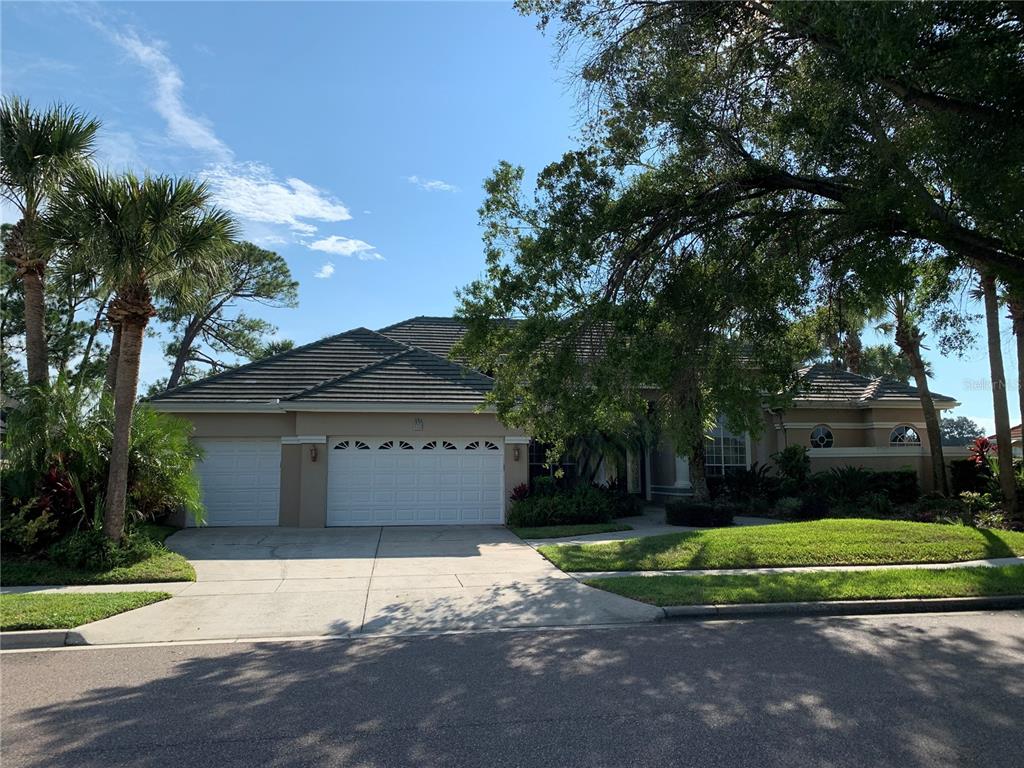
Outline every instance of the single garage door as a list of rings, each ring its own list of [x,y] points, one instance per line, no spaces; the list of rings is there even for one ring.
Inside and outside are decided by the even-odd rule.
[[[200,439],[196,441],[206,454],[197,467],[209,526],[275,526],[279,524],[281,457],[280,438],[269,439]]]
[[[377,438],[329,437],[327,526],[376,525],[494,524],[503,523],[504,491],[502,438],[417,439],[412,437]]]

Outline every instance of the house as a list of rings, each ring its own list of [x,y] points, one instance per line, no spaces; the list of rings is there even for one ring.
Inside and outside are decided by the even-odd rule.
[[[1021,436],[1024,434],[1024,424],[1019,424],[1011,429],[1010,433],[1012,454],[1015,458],[1024,456],[1024,437]],[[987,438],[991,442],[994,450],[997,442],[997,435],[992,435]]]
[[[158,394],[149,400],[154,408],[188,418],[206,455],[199,467],[209,525],[279,525],[309,527],[359,525],[500,524],[512,489],[528,481],[542,454],[524,432],[506,427],[484,403],[494,380],[447,358],[465,328],[454,318],[416,317],[376,331],[358,328]],[[757,440],[717,427],[708,451],[708,471],[720,475],[762,461],[786,444],[808,445],[815,469],[850,463],[873,467],[913,466],[925,479],[929,473],[923,421],[914,388],[814,366],[801,372],[802,388],[785,413],[766,413],[766,430]],[[652,499],[690,493],[688,466],[667,444],[648,450],[640,445],[626,456],[626,480],[631,491]],[[954,407],[953,399],[937,395],[938,407]]]

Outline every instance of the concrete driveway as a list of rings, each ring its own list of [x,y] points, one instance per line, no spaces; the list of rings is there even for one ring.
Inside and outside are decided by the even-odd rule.
[[[502,527],[379,527],[323,529],[257,528],[186,529],[167,539],[167,546],[187,557],[195,566],[197,582],[172,588],[174,599],[84,626],[79,632],[86,643],[99,644],[192,640],[370,634],[395,634],[510,627],[592,625],[649,621],[662,616],[658,609],[585,586],[553,567],[533,549]]]

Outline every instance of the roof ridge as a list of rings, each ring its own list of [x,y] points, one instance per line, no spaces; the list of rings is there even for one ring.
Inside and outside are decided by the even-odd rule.
[[[869,384],[866,387],[860,398],[862,400],[866,400],[875,399],[875,398],[884,384],[882,377],[876,377],[871,379]]]
[[[406,346],[413,350],[415,350],[436,358],[449,365],[485,378],[494,382],[494,378],[470,366],[460,363],[449,358],[422,347],[404,342],[387,335],[383,331],[388,329],[386,328],[379,331],[372,331],[375,333],[389,340]]]
[[[261,367],[299,352],[308,350],[360,331],[372,331],[363,327],[359,327],[330,335],[314,341],[262,358],[212,374],[190,382],[166,389],[153,396],[142,398],[141,401],[146,402],[160,399],[167,395],[180,393],[232,374]]]
[[[413,348],[403,344],[406,348],[392,354],[359,367],[342,375],[325,380],[313,386],[289,396],[285,400],[292,401],[304,396],[314,393],[328,387],[333,386],[351,377],[358,375],[378,366],[392,361],[412,352]]]

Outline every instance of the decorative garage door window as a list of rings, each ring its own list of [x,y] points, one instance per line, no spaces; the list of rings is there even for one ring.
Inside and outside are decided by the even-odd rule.
[[[906,425],[900,425],[893,429],[890,435],[890,445],[894,446],[913,445],[921,445],[921,439],[918,433],[912,426]]]
[[[338,443],[333,447],[337,450],[343,450],[351,448],[362,450],[369,450],[369,444],[359,440],[352,441],[346,440]]]
[[[331,437],[327,443],[330,447],[327,471],[327,525],[405,525],[500,524],[504,518],[504,455],[501,438],[465,437],[419,439],[413,436],[393,437]]]
[[[466,450],[476,450],[481,449],[481,441],[474,441],[466,444]],[[483,449],[486,450],[499,450],[497,445],[489,441],[482,441]]]
[[[832,448],[834,444],[834,439],[833,434],[829,427],[825,425],[818,425],[812,430],[810,438],[810,444],[812,448]]]

